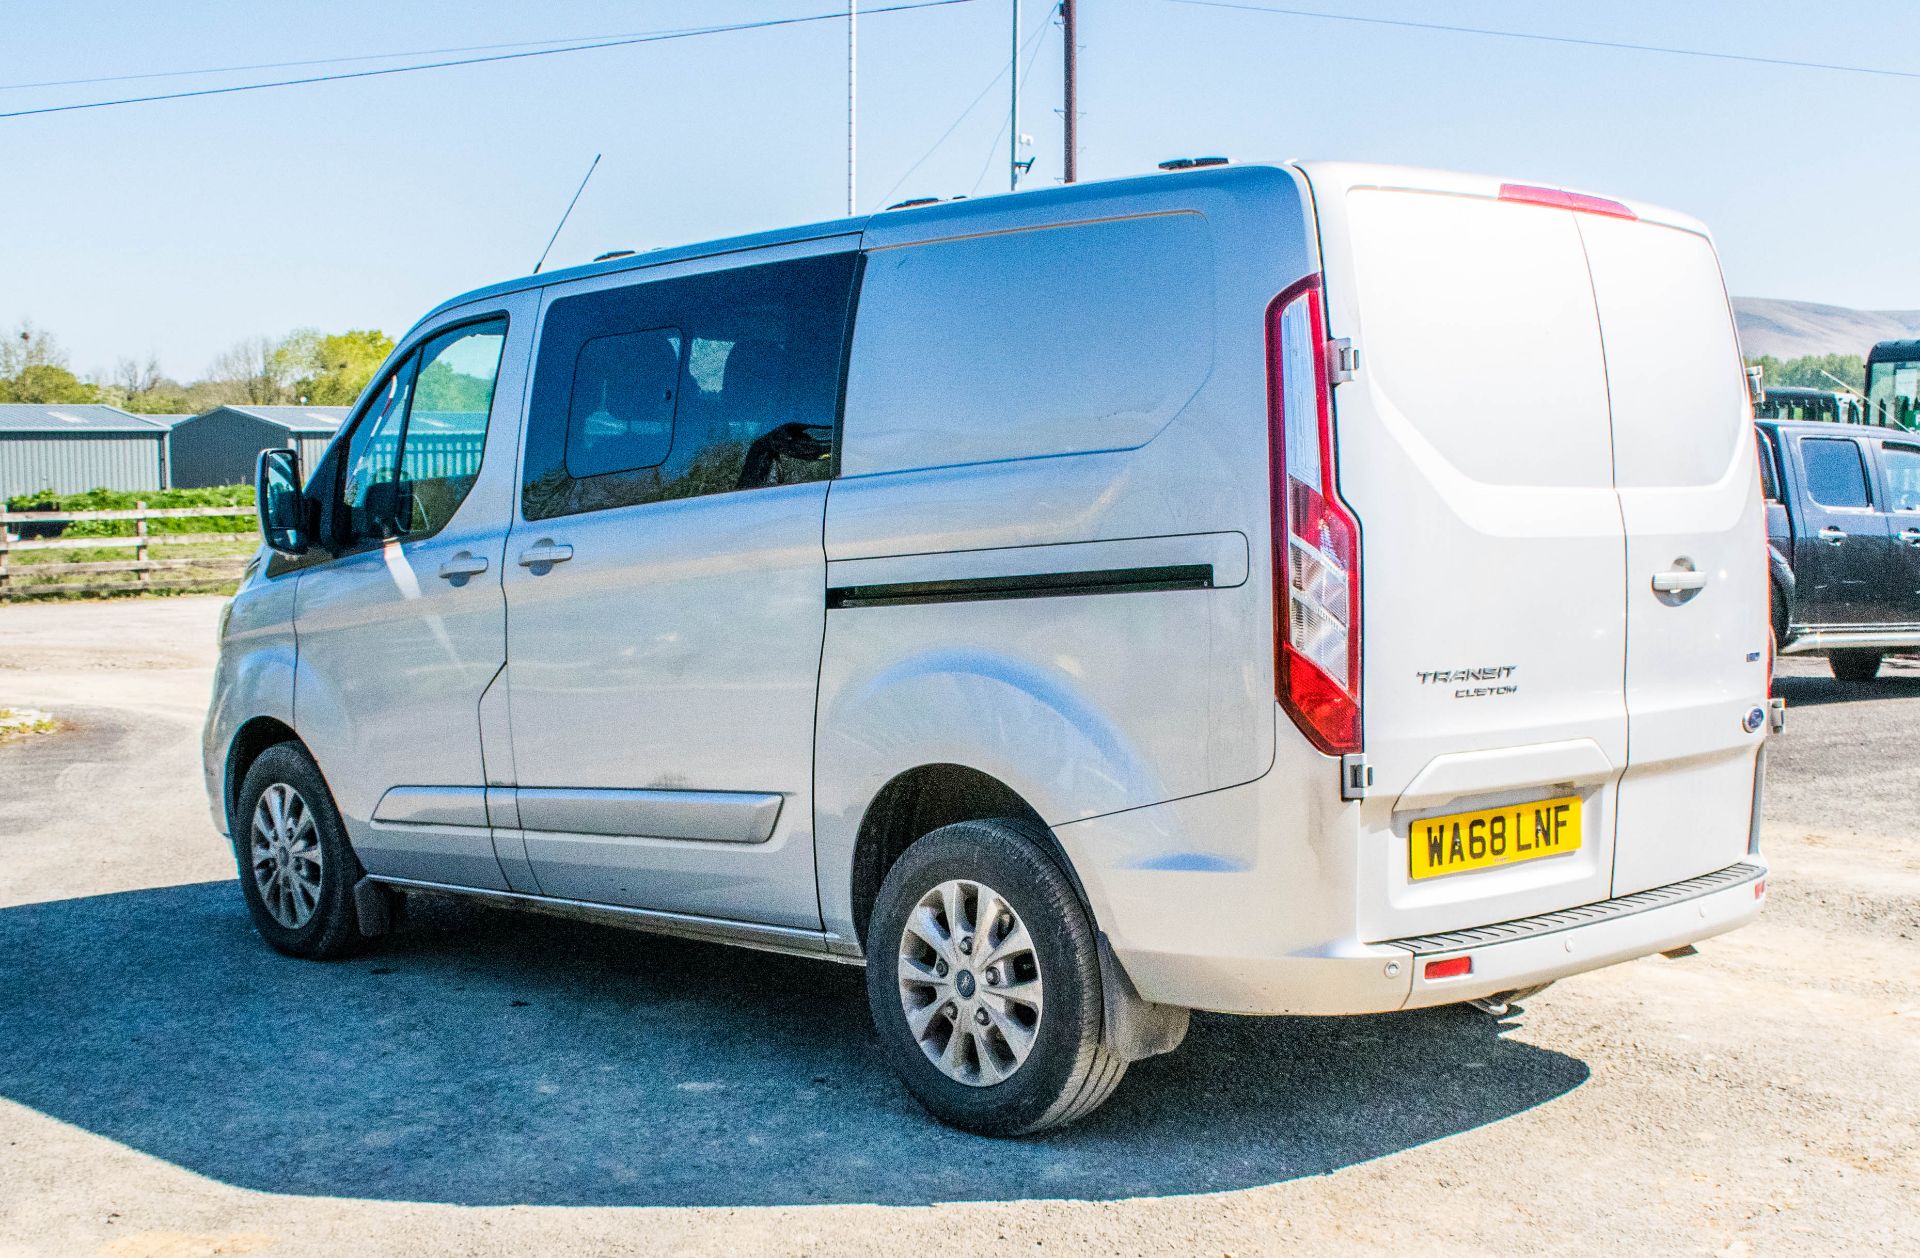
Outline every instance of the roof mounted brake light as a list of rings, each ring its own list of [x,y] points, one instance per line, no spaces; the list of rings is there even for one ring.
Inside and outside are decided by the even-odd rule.
[[[1637,214],[1623,203],[1588,194],[1541,186],[1513,184],[1502,184],[1498,199],[1506,201],[1541,205],[1633,220],[1637,220]]]

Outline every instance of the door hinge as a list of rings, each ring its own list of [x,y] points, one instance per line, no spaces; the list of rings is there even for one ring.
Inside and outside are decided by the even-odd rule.
[[[1349,801],[1365,799],[1373,782],[1373,773],[1364,753],[1342,755],[1340,762],[1341,798]]]
[[[1329,383],[1337,385],[1351,380],[1358,368],[1358,352],[1350,338],[1337,338],[1327,342],[1327,362]]]
[[[1768,708],[1769,726],[1770,733],[1777,734],[1784,733],[1786,722],[1786,699],[1776,697],[1769,700]]]

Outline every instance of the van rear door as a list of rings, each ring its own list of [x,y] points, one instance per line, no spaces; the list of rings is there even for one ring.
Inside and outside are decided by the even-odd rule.
[[[1768,590],[1765,518],[1750,414],[1731,314],[1714,250],[1707,237],[1689,228],[1621,217],[1573,214],[1588,258],[1604,347],[1614,446],[1614,470],[1626,532],[1628,767],[1620,786],[1612,894],[1618,897],[1713,871],[1740,861],[1749,844],[1756,755],[1765,728],[1748,718],[1765,709]]]
[[[1612,875],[1616,779],[1627,762],[1625,540],[1614,482],[1603,344],[1575,214],[1499,200],[1497,182],[1438,174],[1307,164],[1319,225],[1330,336],[1351,338],[1359,356],[1355,378],[1333,388],[1340,492],[1361,522],[1364,744],[1374,778],[1360,813],[1358,916],[1363,940],[1393,939],[1506,920],[1609,898]],[[1492,867],[1415,877],[1410,846],[1420,822],[1568,799],[1580,846]]]

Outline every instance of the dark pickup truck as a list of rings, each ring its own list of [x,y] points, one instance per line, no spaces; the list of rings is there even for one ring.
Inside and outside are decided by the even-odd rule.
[[[1861,682],[1875,677],[1886,652],[1920,649],[1920,433],[1851,424],[1761,420],[1758,424],[1763,491],[1767,500],[1774,636],[1779,654],[1825,653],[1836,678]]]

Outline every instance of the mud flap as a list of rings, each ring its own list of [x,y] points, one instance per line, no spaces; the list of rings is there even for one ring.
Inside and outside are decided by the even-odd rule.
[[[371,938],[388,933],[392,926],[392,893],[382,884],[370,877],[363,877],[353,887],[354,906],[360,935]]]
[[[1183,1043],[1189,1028],[1191,1011],[1186,1008],[1146,1002],[1139,994],[1114,955],[1104,932],[1097,935],[1104,1008],[1104,1037],[1108,1050],[1129,1062],[1170,1052]]]

